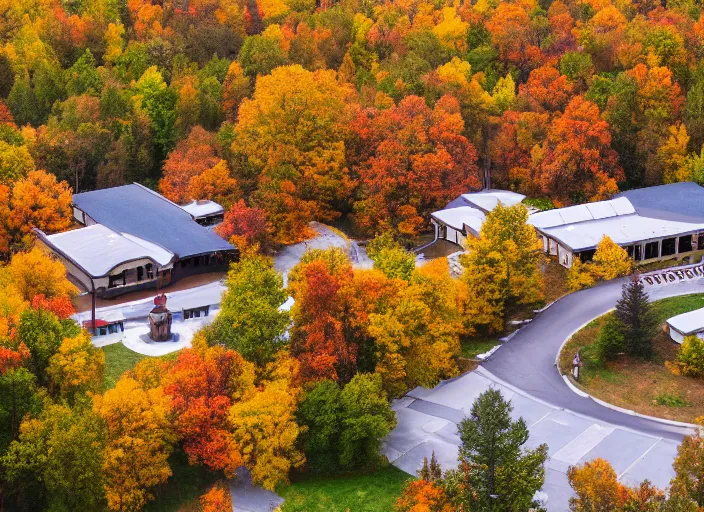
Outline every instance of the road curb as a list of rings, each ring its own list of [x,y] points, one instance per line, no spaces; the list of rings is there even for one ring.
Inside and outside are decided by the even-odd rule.
[[[583,391],[578,388],[573,384],[572,383],[567,375],[562,374],[562,377],[565,382],[570,389],[575,393],[584,398],[590,398],[589,394]]]
[[[579,388],[570,378],[570,377],[562,372],[559,365],[560,356],[565,346],[577,332],[581,330],[595,320],[615,310],[614,307],[601,315],[586,322],[580,326],[565,339],[558,350],[555,360],[555,366],[557,370],[570,390],[579,396],[590,399],[602,406],[609,409],[629,415],[649,420],[655,422],[671,426],[683,427],[696,430],[702,428],[696,424],[682,422],[641,414],[629,409],[624,408],[611,404],[593,396]]]

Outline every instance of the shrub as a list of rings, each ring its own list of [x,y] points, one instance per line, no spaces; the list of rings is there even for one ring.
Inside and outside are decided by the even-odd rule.
[[[582,261],[578,258],[574,258],[572,264],[567,273],[567,284],[570,290],[575,291],[593,286],[595,283],[595,279],[591,271],[591,265],[582,263]]]
[[[684,340],[677,354],[677,366],[681,374],[693,377],[704,377],[704,340],[696,336],[687,336]]]
[[[623,332],[623,325],[621,321],[613,315],[609,315],[605,323],[599,333],[597,343],[597,350],[598,356],[601,361],[607,361],[612,359],[617,355],[624,352],[625,348],[625,340]]]

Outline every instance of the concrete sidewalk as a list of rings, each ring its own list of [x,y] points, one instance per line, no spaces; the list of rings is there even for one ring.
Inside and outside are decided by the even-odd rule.
[[[567,467],[600,457],[610,462],[624,484],[635,485],[647,478],[660,488],[666,488],[674,475],[672,464],[679,443],[674,440],[637,432],[630,429],[613,425],[554,406],[528,395],[501,381],[481,368],[453,380],[444,382],[431,390],[416,388],[405,397],[393,403],[399,424],[384,441],[384,453],[395,466],[413,475],[420,469],[424,457],[430,458],[434,451],[443,470],[456,468],[459,440],[457,433],[457,423],[470,412],[473,403],[480,394],[490,388],[499,389],[506,399],[511,400],[514,418],[523,417],[531,431],[527,447],[535,447],[545,442],[549,448],[549,458],[546,465],[546,480],[542,491],[548,494],[548,511],[561,512],[568,510],[568,501],[572,493],[566,477]]]

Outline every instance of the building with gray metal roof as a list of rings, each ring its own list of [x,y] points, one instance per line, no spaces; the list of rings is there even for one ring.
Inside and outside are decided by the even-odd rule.
[[[238,249],[198,223],[194,215],[155,192],[139,184],[121,186],[73,195],[73,212],[75,220],[84,227],[49,236],[35,229],[39,241],[63,262],[72,280],[87,291],[102,297],[111,297],[138,289],[163,287],[180,278],[193,274],[227,269],[230,261],[238,257]]]

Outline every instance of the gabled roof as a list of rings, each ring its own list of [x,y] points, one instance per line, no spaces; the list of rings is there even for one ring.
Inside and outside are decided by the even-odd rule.
[[[101,224],[96,224],[87,227],[46,236],[41,231],[37,233],[49,246],[63,254],[94,278],[106,276],[113,269],[122,263],[143,259],[150,259],[155,265],[163,266],[171,263],[174,257],[173,253],[153,243],[131,235],[123,235],[112,230]]]
[[[448,204],[445,209],[455,208],[465,206],[470,206],[479,209],[485,213],[491,211],[500,203],[505,206],[512,206],[521,202],[525,199],[524,195],[509,191],[497,189],[485,189],[481,191],[463,194]]]
[[[192,215],[171,201],[139,184],[132,184],[111,188],[81,193],[73,195],[73,204],[97,222],[116,232],[128,234],[156,244],[167,249],[179,258],[183,258],[222,251],[237,251],[234,247],[215,234],[196,223]]]
[[[474,235],[477,236],[486,217],[484,213],[479,209],[468,206],[462,206],[455,208],[447,209],[434,212],[430,216],[452,228],[461,231],[467,226]]]

